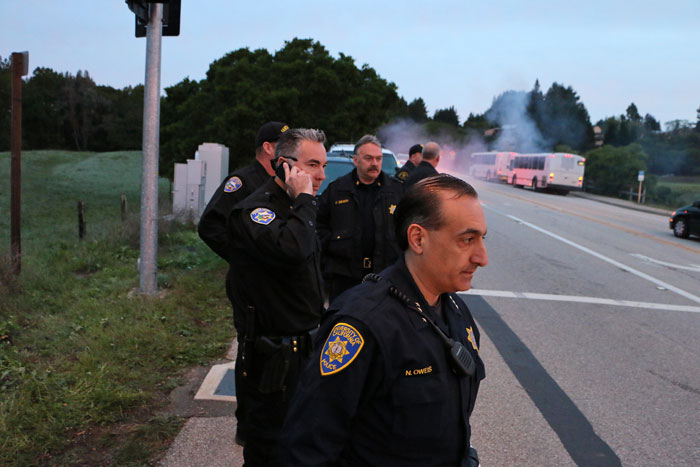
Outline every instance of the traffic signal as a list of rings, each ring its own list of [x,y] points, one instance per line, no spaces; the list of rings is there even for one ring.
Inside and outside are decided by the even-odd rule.
[[[150,3],[163,3],[162,36],[178,36],[180,32],[180,20],[181,0],[126,0],[127,5],[135,13],[135,37],[146,37],[146,27],[150,18]]]

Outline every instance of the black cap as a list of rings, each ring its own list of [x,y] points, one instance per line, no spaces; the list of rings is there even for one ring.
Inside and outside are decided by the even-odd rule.
[[[416,144],[412,146],[409,151],[409,156],[413,155],[414,153],[418,153],[418,152],[422,153],[423,147],[423,145],[421,144]]]
[[[256,136],[255,145],[256,148],[262,146],[264,142],[277,142],[282,134],[288,130],[289,126],[282,122],[271,121],[262,125],[258,131]]]

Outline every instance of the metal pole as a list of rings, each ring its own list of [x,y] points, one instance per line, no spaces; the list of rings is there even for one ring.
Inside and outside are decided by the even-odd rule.
[[[139,265],[140,279],[140,292],[151,295],[157,292],[158,182],[159,128],[161,52],[162,28],[162,3],[150,3],[150,20],[147,26],[146,68],[145,81],[143,131],[143,157],[141,205],[140,261]]]
[[[22,111],[22,83],[21,78],[24,66],[24,57],[22,53],[12,53],[11,58],[11,154],[11,259],[13,273],[19,275],[21,271],[21,231],[20,227],[21,199],[21,147],[22,131],[21,127]]]

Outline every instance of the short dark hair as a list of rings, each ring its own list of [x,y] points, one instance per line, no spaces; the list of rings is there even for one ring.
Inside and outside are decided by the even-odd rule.
[[[298,157],[301,143],[304,140],[325,144],[326,138],[324,133],[322,130],[302,128],[293,128],[286,131],[280,136],[275,149],[275,159],[285,156]]]
[[[478,194],[470,184],[449,174],[439,174],[421,180],[409,188],[397,206],[394,217],[396,238],[402,251],[407,251],[408,245],[407,230],[411,224],[418,224],[429,230],[436,230],[442,227],[445,221],[442,215],[440,193],[445,191],[454,193],[452,198],[460,198],[464,196],[478,198]]]

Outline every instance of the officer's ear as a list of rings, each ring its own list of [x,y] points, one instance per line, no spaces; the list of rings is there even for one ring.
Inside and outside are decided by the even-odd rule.
[[[420,255],[423,253],[425,237],[426,232],[424,228],[418,224],[411,224],[407,230],[407,236],[408,248],[416,254]]]

